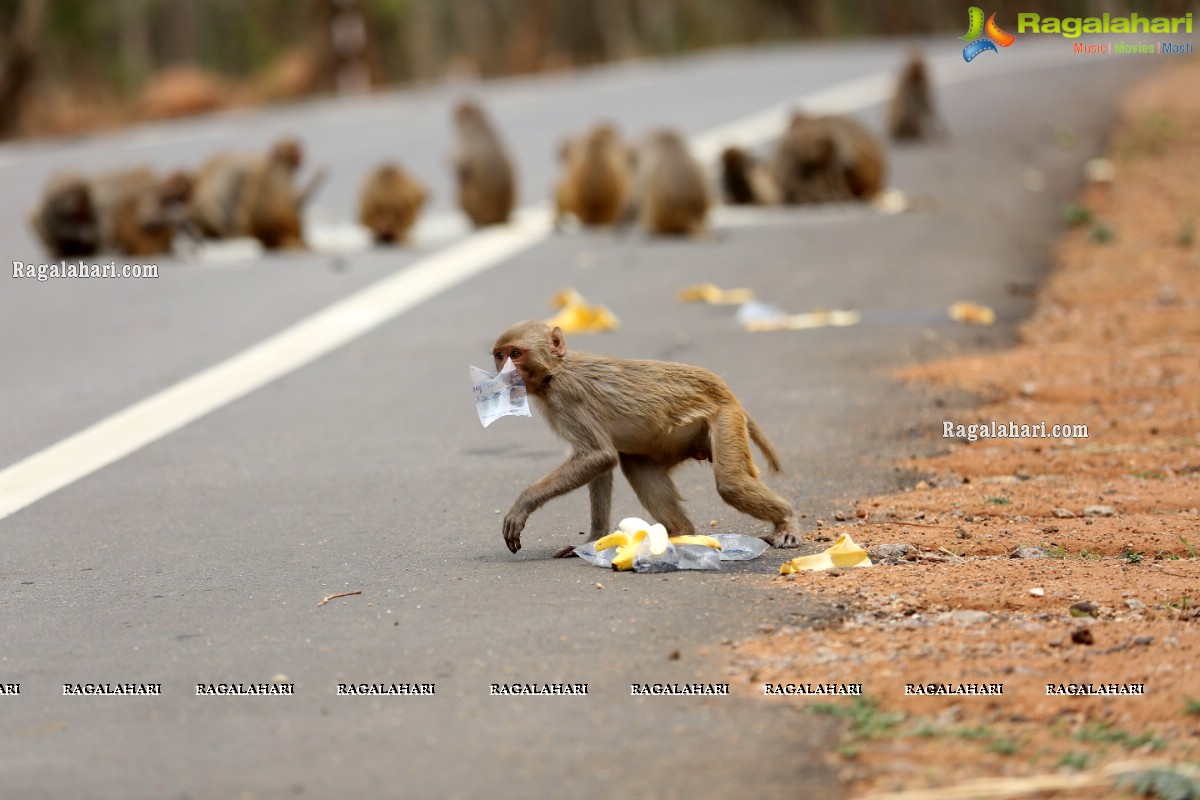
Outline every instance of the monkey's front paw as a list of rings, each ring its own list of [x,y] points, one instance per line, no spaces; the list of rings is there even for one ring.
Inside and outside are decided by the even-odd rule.
[[[519,551],[521,547],[520,535],[526,523],[527,515],[522,514],[510,511],[504,520],[503,529],[503,535],[507,546],[511,553],[515,553]]]
[[[561,558],[578,557],[573,546],[567,546],[556,552],[553,558]]]

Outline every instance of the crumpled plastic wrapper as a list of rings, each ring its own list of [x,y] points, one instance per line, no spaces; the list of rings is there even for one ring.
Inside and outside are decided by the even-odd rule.
[[[784,330],[800,330],[827,327],[841,327],[855,325],[862,321],[860,312],[853,310],[819,309],[810,313],[790,314],[774,306],[756,301],[752,301],[743,305],[737,312],[736,319],[748,332],[760,332]]]

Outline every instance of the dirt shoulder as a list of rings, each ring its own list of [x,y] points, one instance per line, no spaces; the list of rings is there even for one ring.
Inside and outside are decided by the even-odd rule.
[[[763,695],[765,684],[863,684],[865,699],[765,695],[761,701],[794,703],[850,719],[837,756],[854,797],[915,790],[913,797],[936,797],[934,790],[988,777],[990,789],[955,796],[1127,797],[1104,771],[1124,761],[1200,762],[1200,260],[1200,64],[1190,63],[1158,74],[1124,97],[1122,123],[1111,144],[1115,179],[1092,182],[1067,215],[1073,222],[1018,347],[1007,352],[957,358],[909,368],[900,377],[931,394],[931,424],[1082,423],[1087,437],[948,439],[948,452],[902,465],[930,476],[903,494],[874,498],[845,509],[826,525],[833,537],[844,531],[868,549],[891,543],[911,546],[875,567],[774,577],[768,590],[817,596],[843,611],[842,621],[817,629],[786,628],[735,646],[732,663],[746,693]],[[1003,694],[906,696],[906,684],[1003,684]],[[1144,695],[1048,696],[1048,687],[1070,684],[1144,691]],[[969,409],[947,406],[965,390],[983,400]],[[1084,788],[1053,790],[1072,781]]]

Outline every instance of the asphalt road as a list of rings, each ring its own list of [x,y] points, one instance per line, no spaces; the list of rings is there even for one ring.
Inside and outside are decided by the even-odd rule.
[[[953,138],[939,147],[893,149],[892,184],[920,201],[917,211],[893,216],[856,208],[757,213],[698,242],[586,233],[551,236],[266,385],[0,519],[0,683],[21,683],[21,695],[0,697],[0,798],[597,797],[841,796],[835,773],[818,758],[836,739],[834,724],[763,697],[631,698],[630,683],[728,681],[724,646],[766,625],[805,624],[832,611],[763,590],[787,554],[777,551],[723,574],[630,575],[548,558],[587,525],[585,495],[557,499],[531,518],[518,556],[503,548],[501,515],[522,488],[562,460],[565,450],[538,419],[506,419],[482,430],[471,407],[466,364],[487,365],[491,338],[514,319],[547,315],[547,297],[567,285],[614,309],[624,323],[619,334],[569,337],[570,346],[626,356],[668,358],[708,366],[726,379],[780,450],[787,472],[768,481],[796,505],[807,527],[858,496],[898,486],[895,458],[937,447],[936,409],[888,379],[889,368],[950,351],[1007,344],[1030,304],[1026,291],[1045,271],[1064,200],[1080,187],[1082,162],[1099,151],[1117,89],[1158,61],[1072,56],[1065,42],[1029,41],[963,65],[953,37],[927,43],[944,68],[941,105]],[[125,165],[193,166],[217,148],[260,148],[282,132],[297,132],[333,177],[318,199],[327,219],[349,219],[358,181],[377,160],[397,157],[434,188],[430,219],[451,218],[449,108],[465,93],[483,97],[520,165],[522,203],[545,201],[559,139],[603,116],[635,135],[667,122],[696,135],[834,85],[893,69],[910,43],[894,42],[733,52],[472,87],[448,86],[151,126],[74,141],[0,147],[0,241],[6,262],[43,260],[23,221],[46,176],[58,168],[102,169]],[[233,356],[337,301],[463,242],[430,234],[414,248],[349,256],[285,255],[212,267],[164,259],[159,279],[32,282],[0,277],[0,470]],[[857,327],[774,334],[742,333],[728,308],[676,304],[675,290],[698,281],[750,288],[791,311],[857,307],[865,316]],[[750,534],[766,529],[720,504],[706,465],[678,472],[692,518]],[[197,698],[196,683],[268,681],[282,675],[296,686],[295,697]],[[162,697],[62,697],[62,683],[161,682]],[[588,697],[489,697],[490,683],[588,682]],[[337,697],[337,682],[436,683],[433,697]],[[969,329],[947,321],[944,308],[962,298],[994,306],[1001,324]],[[619,477],[615,517],[642,513]],[[882,109],[869,104],[860,115],[879,131]],[[327,594],[363,592],[316,607]]]

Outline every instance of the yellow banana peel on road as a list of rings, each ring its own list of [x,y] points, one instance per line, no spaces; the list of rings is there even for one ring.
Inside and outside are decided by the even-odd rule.
[[[704,283],[684,287],[678,291],[677,297],[680,302],[703,302],[714,305],[741,305],[754,299],[754,292],[747,288],[724,289],[712,283]]]
[[[619,523],[617,531],[603,537],[594,544],[597,553],[612,547],[617,547],[618,551],[612,562],[612,569],[620,571],[632,570],[634,557],[641,542],[648,537],[650,552],[654,555],[660,555],[667,550],[668,536],[665,527],[661,524],[651,524],[639,518],[626,518]]]
[[[565,333],[587,333],[617,330],[621,322],[607,306],[590,303],[575,290],[569,288],[556,293],[550,300],[550,305],[560,311],[545,322],[552,327],[561,327]]]
[[[868,556],[866,550],[852,540],[849,534],[842,533],[832,546],[820,553],[795,558],[782,564],[780,570],[780,574],[788,574],[805,571],[820,571],[840,567],[868,567],[873,565]]]

